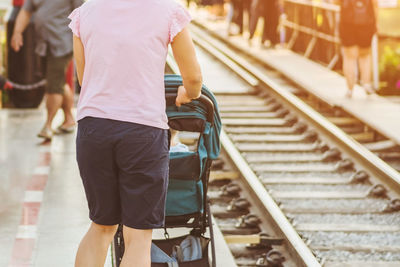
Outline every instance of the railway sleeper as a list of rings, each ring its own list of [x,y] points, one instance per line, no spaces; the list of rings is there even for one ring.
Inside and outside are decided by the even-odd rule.
[[[321,159],[324,162],[333,162],[341,159],[342,158],[341,153],[337,148],[333,148],[325,152],[324,153]]]
[[[326,142],[318,141],[314,143],[289,144],[281,143],[276,144],[262,143],[239,143],[235,144],[238,149],[242,152],[291,152],[289,153],[296,152],[300,153],[307,152],[319,152],[324,153],[330,149]]]
[[[246,134],[231,136],[231,140],[235,142],[241,142],[256,143],[260,142],[277,143],[283,142],[288,143],[312,143],[318,140],[318,135],[315,131],[309,130],[305,132],[300,134],[288,134],[290,135],[279,134],[277,135],[268,133],[260,134]]]
[[[265,184],[312,184],[316,185],[321,184],[331,185],[344,184],[358,184],[365,183],[369,182],[369,175],[364,171],[358,171],[352,175],[348,178],[339,178],[331,177],[333,178],[325,177],[327,178],[319,177],[303,177],[305,178],[297,177],[269,177],[261,178],[261,181]]]
[[[315,172],[322,173],[328,173],[332,172],[342,173],[349,172],[354,170],[354,163],[348,159],[344,159],[335,164],[329,163],[315,163],[311,164],[307,163],[302,163],[294,162],[297,164],[286,165],[273,163],[271,164],[251,164],[252,169],[257,172],[269,172],[292,173],[311,173]]]
[[[256,234],[260,232],[261,231],[259,227],[247,228],[241,228],[233,227],[229,225],[222,225],[224,224],[220,225],[221,230],[224,235],[229,235],[227,234],[236,235],[247,235]]]
[[[219,170],[217,171],[211,171],[210,176],[210,182],[213,182],[217,180],[224,181],[224,180],[227,181],[222,183],[229,183],[230,180],[235,180],[239,178],[239,176],[238,172],[233,171],[229,171]]]
[[[263,254],[262,257],[259,258],[256,263],[256,267],[279,267],[283,266],[284,261],[286,260],[284,256],[279,251],[275,250],[272,250],[267,253]]]
[[[247,199],[243,198],[236,198],[232,200],[228,206],[217,206],[217,205],[212,207],[212,211],[213,215],[217,218],[235,218],[239,217],[243,215],[247,215],[250,212],[249,209],[251,205],[249,201]]]
[[[285,240],[284,238],[280,237],[271,237],[269,234],[265,233],[257,233],[259,234],[245,235],[225,235],[224,237],[227,243],[230,244],[244,244],[248,245],[248,249],[255,249],[273,246],[280,246],[284,244]]]
[[[221,158],[217,158],[217,159],[213,161],[211,167],[211,171],[219,170],[223,170],[224,168],[225,163]]]
[[[393,199],[384,207],[383,211],[384,213],[388,213],[400,211],[400,199],[396,198],[394,199]]]
[[[300,134],[305,133],[303,132],[307,130],[307,125],[302,122],[298,122],[293,125],[294,126],[288,127],[284,127],[262,126],[258,125],[252,126],[231,126],[225,125],[224,128],[227,133],[232,134],[264,134],[266,133],[279,135],[280,134],[284,135],[291,134]]]
[[[254,264],[251,266],[254,266],[257,259],[259,257],[263,254],[273,249],[271,246],[256,246],[252,247],[252,244],[243,244],[239,243],[239,244],[232,243],[227,245],[229,246],[229,247],[233,256],[237,259],[239,258],[243,258],[249,261]],[[240,264],[240,266],[244,266],[242,265]]]
[[[271,193],[274,198],[281,199],[365,199],[369,197],[372,198],[387,198],[388,191],[382,184],[378,184],[371,187],[367,192],[361,191],[278,191],[269,189],[268,191]]]

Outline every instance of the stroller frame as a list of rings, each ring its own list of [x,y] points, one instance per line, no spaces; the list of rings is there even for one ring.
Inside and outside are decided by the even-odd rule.
[[[209,178],[212,161],[218,157],[220,151],[219,136],[221,124],[216,101],[212,93],[203,84],[202,89],[202,94],[199,99],[193,100],[191,103],[182,105],[182,109],[187,109],[187,117],[184,112],[180,112],[181,108],[175,107],[175,100],[177,96],[177,90],[179,86],[183,85],[181,76],[177,75],[165,75],[165,83],[167,112],[169,124],[173,129],[185,131],[192,131],[187,129],[182,122],[186,119],[190,119],[192,126],[198,129],[191,132],[199,132],[200,134],[197,144],[196,154],[200,161],[200,176],[197,180],[202,182],[202,203],[200,208],[197,212],[185,214],[172,215],[168,215],[168,206],[165,220],[164,235],[166,239],[170,239],[166,228],[179,228],[177,227],[192,228],[190,234],[197,236],[203,236],[209,227],[210,242],[211,246],[212,267],[216,267],[216,258],[214,234],[209,200],[207,196]],[[124,245],[122,230],[122,225],[119,226],[112,245],[112,249],[114,266],[119,267],[123,255]],[[199,148],[206,149],[201,157]]]

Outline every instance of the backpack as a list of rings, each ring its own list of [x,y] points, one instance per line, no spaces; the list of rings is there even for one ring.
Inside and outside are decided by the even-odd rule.
[[[366,26],[375,24],[375,17],[373,7],[371,0],[342,0],[341,11],[341,19],[344,24],[348,24],[361,26],[364,25]]]

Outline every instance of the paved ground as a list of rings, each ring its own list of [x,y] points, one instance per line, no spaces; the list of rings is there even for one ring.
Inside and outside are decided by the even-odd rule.
[[[0,110],[0,207],[0,266],[35,266],[39,267],[66,266],[72,266],[78,244],[89,225],[88,212],[84,194],[75,159],[75,147],[74,143],[75,135],[56,136],[51,144],[42,144],[35,135],[40,129],[45,116],[43,108],[36,110]],[[58,116],[55,126],[61,122],[62,117]],[[107,266],[111,266],[109,259]]]
[[[10,7],[11,5],[12,0],[0,0],[0,7],[1,9]]]

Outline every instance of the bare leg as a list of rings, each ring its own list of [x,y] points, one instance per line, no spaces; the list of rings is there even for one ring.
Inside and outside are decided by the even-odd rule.
[[[152,234],[152,230],[140,230],[131,228],[124,226],[123,231],[125,246],[125,250],[124,255],[122,259],[120,267],[151,267],[151,255],[150,257]]]
[[[73,92],[71,91],[70,87],[66,84],[64,87],[64,93],[63,98],[62,107],[64,114],[65,118],[63,123],[62,126],[66,128],[75,125],[75,121],[73,116],[72,111],[74,100]]]
[[[369,93],[373,93],[373,91],[371,83],[371,73],[372,69],[371,64],[371,49],[369,48],[360,48],[359,51],[359,61],[360,75],[361,83],[368,94]]]
[[[357,63],[358,49],[355,45],[351,47],[344,47],[343,50],[343,71],[346,79],[348,90],[347,96],[351,96],[351,94],[357,79]]]
[[[46,94],[46,100],[47,116],[47,120],[45,126],[46,128],[50,129],[52,124],[52,122],[59,108],[61,108],[63,99],[63,95],[59,94]]]
[[[230,28],[231,30],[232,21],[234,13],[234,9],[235,7],[233,2],[231,1],[229,4],[229,8],[227,16],[227,27],[226,36],[230,36],[231,33]]]
[[[88,231],[80,243],[75,262],[75,267],[103,267],[104,265],[108,249],[116,232],[118,225],[109,226],[101,225],[94,223],[92,223]]]

